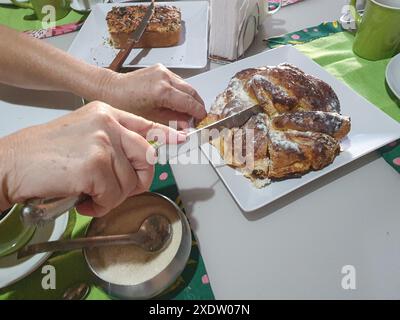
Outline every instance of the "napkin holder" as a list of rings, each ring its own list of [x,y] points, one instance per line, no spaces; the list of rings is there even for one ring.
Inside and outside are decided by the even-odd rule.
[[[229,10],[222,12],[212,12],[211,15],[217,18],[211,18],[210,27],[210,44],[214,43],[212,37],[215,34],[213,28],[217,28],[222,30],[217,32],[223,32],[227,30],[237,30],[236,34],[231,34],[231,36],[235,37],[232,42],[233,48],[229,48],[230,54],[221,54],[220,48],[210,46],[209,58],[213,61],[219,63],[229,63],[236,60],[241,57],[252,44],[259,30],[259,27],[265,17],[265,0],[243,0],[248,2],[247,8],[242,21],[236,21],[231,25],[224,25],[222,29],[220,25],[215,25],[220,14],[228,14]],[[213,2],[221,0],[211,0],[211,11],[215,10],[215,6],[213,6]]]

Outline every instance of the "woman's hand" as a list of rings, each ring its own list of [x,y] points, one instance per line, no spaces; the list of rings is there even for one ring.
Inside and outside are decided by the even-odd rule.
[[[98,99],[106,102],[113,106],[157,122],[166,124],[170,121],[178,120],[178,127],[183,129],[188,127],[188,120],[193,117],[201,120],[207,115],[205,110],[204,103],[197,91],[177,75],[170,71],[161,64],[157,65],[125,74],[111,73],[105,78],[100,88]]]
[[[153,178],[155,157],[155,150],[144,138],[149,131],[154,129],[165,134],[170,143],[185,141],[185,135],[167,127],[120,110],[115,109],[101,102],[93,102],[76,111],[46,124],[27,128],[0,140],[0,156],[1,160],[0,175],[0,209],[6,209],[14,203],[20,203],[32,198],[65,197],[84,193],[92,197],[77,208],[83,214],[101,216],[117,206],[128,197],[148,190]]]

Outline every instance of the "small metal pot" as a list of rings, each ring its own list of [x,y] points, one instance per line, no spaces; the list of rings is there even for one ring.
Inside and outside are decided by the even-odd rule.
[[[148,192],[135,197],[147,196],[155,197],[164,201],[175,208],[178,216],[182,224],[182,235],[179,247],[175,256],[165,269],[151,279],[135,285],[123,285],[110,282],[101,278],[90,260],[87,250],[83,250],[86,261],[90,269],[93,274],[98,285],[102,287],[105,292],[112,297],[123,299],[150,299],[160,294],[172,285],[183,271],[185,267],[189,257],[191,249],[191,242],[192,240],[190,227],[186,217],[180,208],[172,201],[168,198],[160,194]],[[88,227],[86,234],[90,231],[94,221],[102,218],[94,218]]]

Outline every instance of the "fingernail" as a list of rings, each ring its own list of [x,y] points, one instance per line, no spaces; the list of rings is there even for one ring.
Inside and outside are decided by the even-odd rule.
[[[177,139],[178,137],[178,142],[185,142],[187,140],[187,136],[185,132],[181,131],[179,132],[178,133]]]

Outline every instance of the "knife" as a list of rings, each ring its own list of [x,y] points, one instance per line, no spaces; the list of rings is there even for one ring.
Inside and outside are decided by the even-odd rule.
[[[200,129],[191,131],[187,136],[186,142],[178,145],[171,145],[163,144],[155,145],[158,155],[159,163],[166,163],[168,159],[170,160],[175,158],[181,154],[189,152],[197,148],[206,143],[209,143],[211,130],[216,130],[220,131],[224,128],[234,128],[243,126],[251,117],[263,111],[261,105],[255,105]],[[67,211],[68,211],[85,201],[91,198],[86,195],[82,195],[64,198],[36,199],[27,200],[21,210],[21,218],[25,225],[41,225],[49,221],[52,221]]]
[[[135,44],[139,41],[143,34],[150,20],[150,19],[154,12],[155,4],[155,0],[152,0],[151,4],[148,7],[144,16],[137,29],[133,33],[131,38],[127,42],[126,46],[120,50],[108,68],[116,72],[119,72],[123,64],[129,55],[133,48]]]
[[[209,125],[196,130],[194,130],[188,133],[186,142],[178,145],[166,144],[155,145],[158,155],[159,163],[163,164],[170,160],[174,159],[180,155],[191,151],[198,148],[202,145],[210,142],[210,130],[217,130],[219,131],[225,128],[229,129],[241,127],[254,115],[263,112],[263,109],[261,105],[255,105],[250,107]]]

